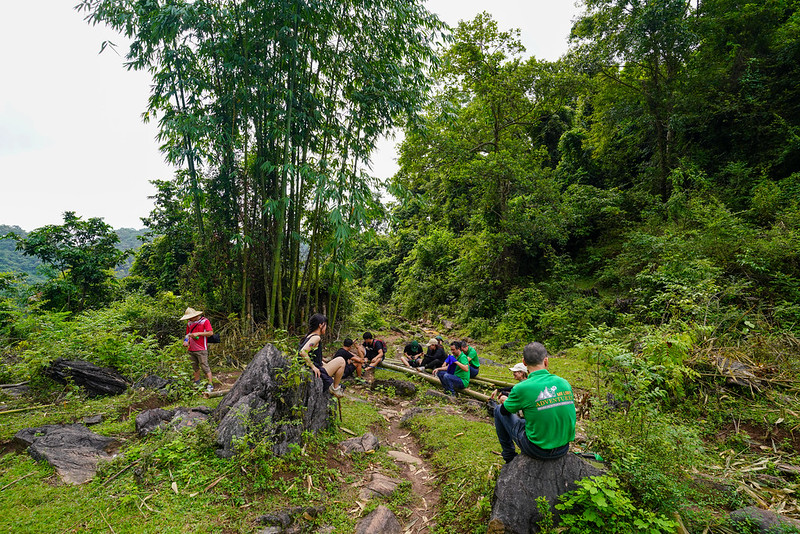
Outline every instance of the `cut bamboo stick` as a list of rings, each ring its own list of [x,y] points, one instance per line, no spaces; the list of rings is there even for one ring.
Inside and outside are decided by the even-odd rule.
[[[441,385],[440,380],[435,376],[425,373],[417,371],[411,368],[387,362],[384,360],[380,365],[387,368],[423,378],[429,382],[437,385]],[[466,394],[481,401],[485,401],[489,400],[489,396],[467,388],[459,390],[459,392]]]

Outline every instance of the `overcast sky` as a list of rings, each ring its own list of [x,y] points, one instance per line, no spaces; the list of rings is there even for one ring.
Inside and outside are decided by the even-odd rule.
[[[0,90],[0,224],[15,225],[29,231],[48,224],[61,224],[64,211],[73,211],[82,218],[100,217],[113,227],[142,228],[141,219],[153,208],[149,196],[155,191],[148,180],[171,178],[172,172],[157,148],[155,124],[142,124],[141,115],[146,106],[150,80],[145,73],[125,71],[121,57],[110,50],[97,54],[104,39],[119,43],[122,39],[104,27],[90,27],[72,7],[78,0],[3,0],[0,33],[4,77]],[[519,27],[527,52],[541,59],[556,59],[566,51],[571,21],[579,11],[572,0],[428,0],[428,7],[450,25],[472,18],[483,9],[491,13],[502,30]],[[373,158],[373,172],[381,177],[390,177],[396,170],[395,142],[385,141]]]

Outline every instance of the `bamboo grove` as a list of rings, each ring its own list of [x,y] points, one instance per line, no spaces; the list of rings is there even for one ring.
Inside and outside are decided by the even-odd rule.
[[[126,68],[148,71],[154,80],[144,120],[157,120],[164,155],[180,169],[172,181],[156,181],[155,209],[146,223],[158,238],[146,246],[133,271],[159,280],[159,290],[189,290],[202,295],[209,305],[276,328],[292,327],[311,311],[326,311],[335,322],[343,285],[352,277],[350,236],[370,231],[383,214],[378,192],[380,183],[369,174],[369,157],[380,136],[412,118],[426,98],[429,70],[436,61],[431,46],[443,37],[444,25],[418,1],[384,0],[243,0],[85,0],[77,7],[91,24],[106,24],[131,40],[126,56]],[[185,264],[179,278],[171,267]]]

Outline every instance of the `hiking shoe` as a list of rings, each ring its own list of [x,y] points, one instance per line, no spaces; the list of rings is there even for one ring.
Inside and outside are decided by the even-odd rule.
[[[196,379],[198,380],[194,380],[193,383],[194,385],[199,386],[201,382],[201,379]]]
[[[208,392],[212,392],[214,389],[213,385],[209,383],[208,385],[207,383],[206,390]]]
[[[341,384],[338,386],[330,388],[330,390],[331,394],[339,398],[343,397],[344,396],[344,392],[342,387]]]

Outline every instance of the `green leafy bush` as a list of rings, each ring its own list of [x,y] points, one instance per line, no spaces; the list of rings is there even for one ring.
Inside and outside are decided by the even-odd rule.
[[[567,512],[560,515],[561,523],[569,534],[593,534],[599,532],[610,534],[654,534],[674,532],[677,526],[675,522],[661,515],[636,507],[627,493],[621,489],[617,479],[611,476],[604,475],[584,479],[578,482],[579,489],[567,493],[561,496],[561,504],[557,504],[555,508]]]

